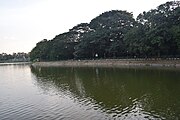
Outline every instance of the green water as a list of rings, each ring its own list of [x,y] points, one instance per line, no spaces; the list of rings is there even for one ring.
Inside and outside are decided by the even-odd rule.
[[[146,120],[153,119],[167,119],[176,120],[180,119],[180,70],[176,68],[129,68],[69,68],[47,67],[42,68],[38,67],[34,68],[29,66],[18,66],[14,67],[10,66],[3,66],[3,71],[0,67],[0,73],[7,71],[13,75],[18,74],[17,76],[21,73],[21,77],[13,77],[12,78],[15,85],[14,85],[0,81],[10,89],[3,88],[2,83],[0,86],[0,90],[3,90],[4,94],[0,93],[0,118],[7,118],[11,119],[15,117],[19,119],[43,119],[86,120],[102,120],[107,119],[134,120],[142,119]],[[13,112],[18,109],[27,111],[23,114],[20,112]],[[13,107],[7,107],[2,104],[7,99],[6,103]],[[15,88],[18,89],[18,85],[21,85],[21,90],[14,92]],[[8,81],[7,76],[4,76],[4,80]],[[17,79],[23,77],[22,80]]]
[[[47,84],[47,82],[54,85],[57,89],[59,88],[64,90],[62,91],[70,92],[74,95],[80,100],[88,99],[90,100],[86,102],[93,102],[97,105],[94,107],[92,106],[93,109],[101,109],[101,110],[114,118],[145,118],[176,119],[180,118],[180,71],[176,70],[151,69],[133,68],[115,68],[117,69],[109,68],[41,68],[39,69],[32,69],[33,73],[38,77],[42,79],[38,82],[41,84]]]

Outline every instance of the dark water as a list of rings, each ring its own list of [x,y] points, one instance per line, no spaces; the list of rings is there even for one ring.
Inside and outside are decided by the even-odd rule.
[[[33,68],[28,65],[4,65],[0,67],[0,120],[67,120],[107,120],[111,119],[124,120],[146,120],[152,119],[159,120],[163,119],[180,120],[180,70],[176,69],[142,68],[56,68]]]

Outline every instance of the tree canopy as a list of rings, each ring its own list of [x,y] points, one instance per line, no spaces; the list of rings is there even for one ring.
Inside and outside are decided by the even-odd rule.
[[[108,58],[132,58],[136,56],[140,58],[157,57],[180,57],[180,1],[171,1],[164,4],[160,5],[155,9],[139,14],[136,20],[133,18],[133,14],[126,11],[114,10],[103,13],[95,18],[89,23],[82,23],[77,25],[65,33],[60,34],[51,40],[44,40],[37,43],[30,53],[31,60],[36,60],[36,59],[44,61],[55,60],[80,59]]]

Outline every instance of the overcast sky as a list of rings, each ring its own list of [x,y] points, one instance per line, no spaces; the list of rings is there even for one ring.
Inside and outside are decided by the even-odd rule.
[[[33,47],[35,47],[36,43],[44,39],[52,39],[57,35],[61,33],[66,32],[74,26],[80,23],[88,22],[95,17],[102,13],[106,11],[115,10],[127,10],[128,12],[132,12],[136,16],[144,11],[147,11],[151,9],[155,8],[159,5],[164,3],[169,0],[0,0],[0,53],[4,52],[12,54],[14,52],[30,52]]]

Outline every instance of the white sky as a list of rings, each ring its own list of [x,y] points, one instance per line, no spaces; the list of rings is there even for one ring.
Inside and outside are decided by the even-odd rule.
[[[57,35],[61,33],[66,32],[74,26],[80,23],[88,22],[100,14],[106,11],[115,10],[127,10],[128,12],[132,12],[136,16],[144,11],[147,11],[155,8],[159,5],[164,3],[169,0],[0,0],[0,53],[4,52],[12,54],[14,52],[30,52],[33,47],[35,47],[36,43],[44,39],[52,39]]]

